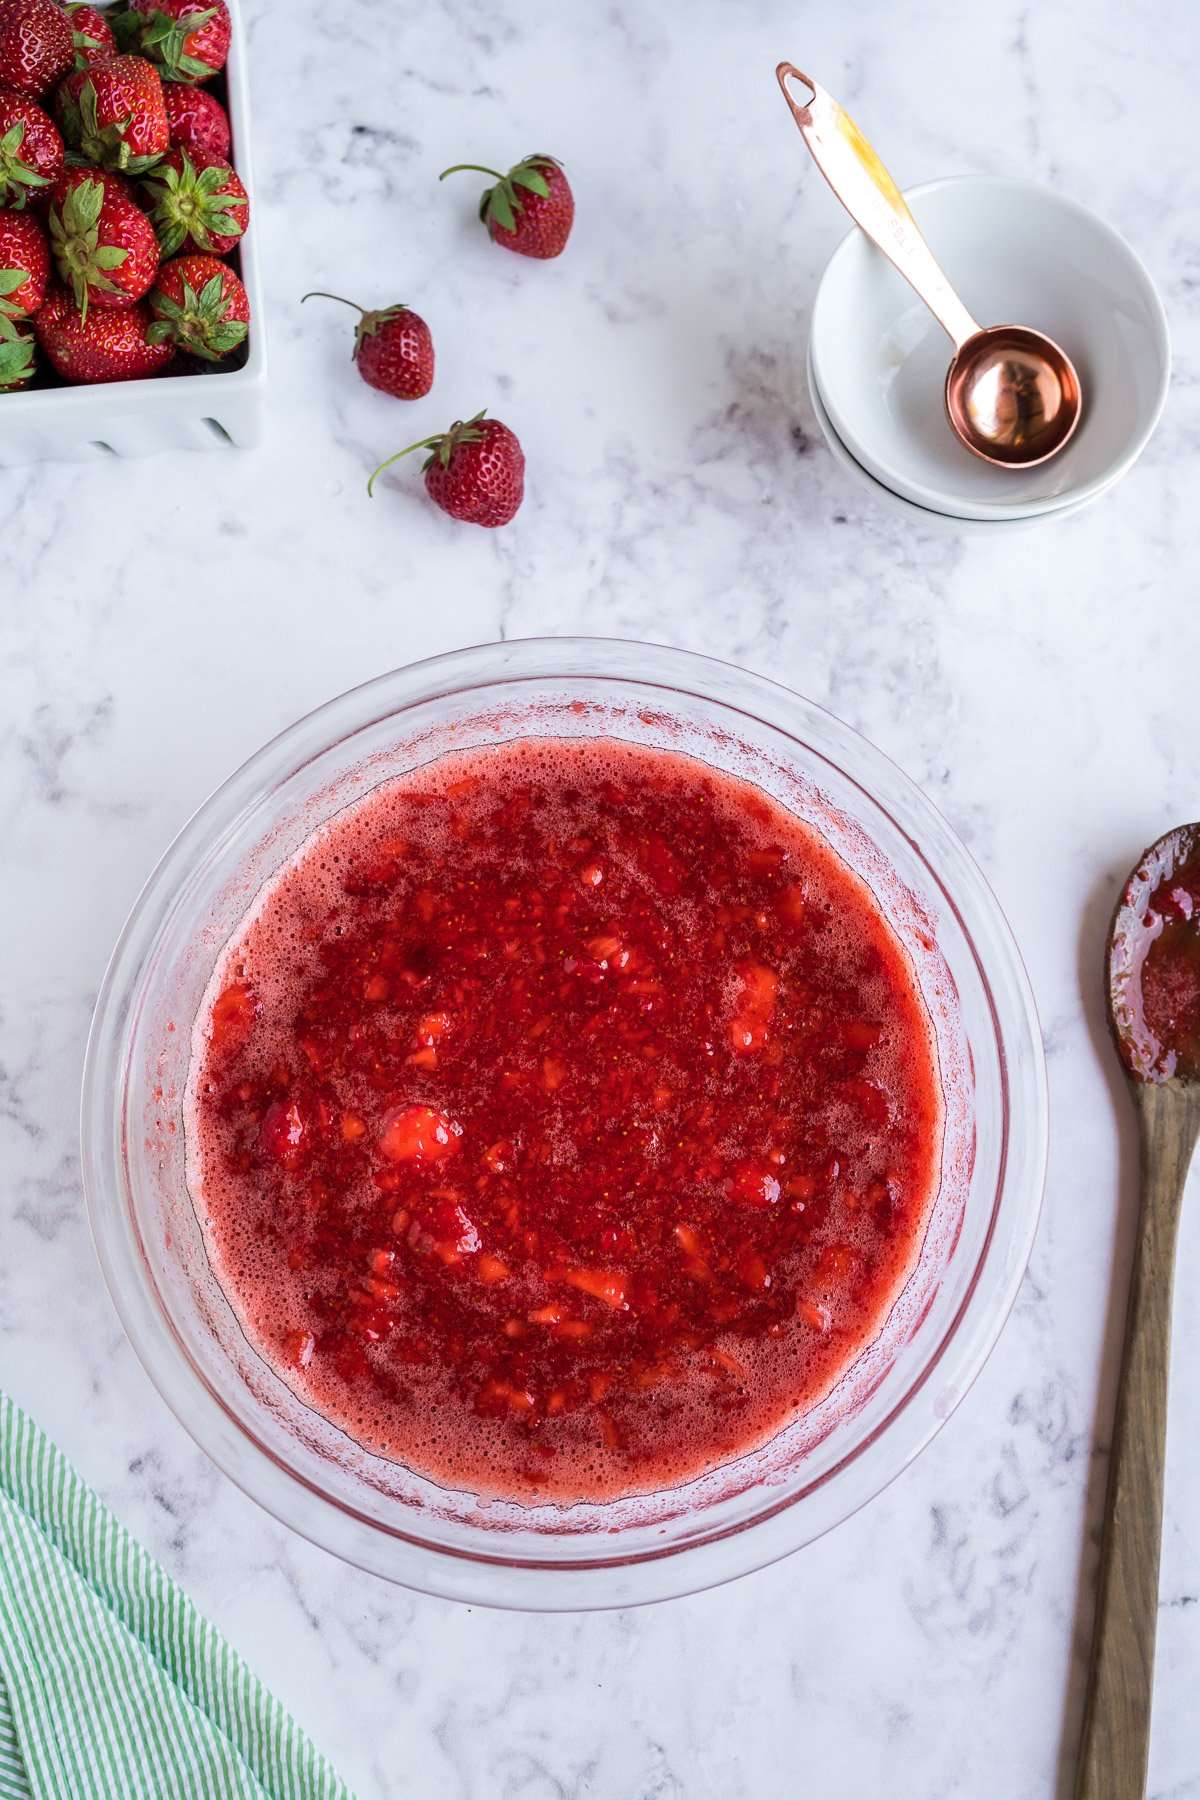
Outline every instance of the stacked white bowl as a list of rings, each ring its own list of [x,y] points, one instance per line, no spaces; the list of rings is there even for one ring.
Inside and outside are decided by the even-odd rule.
[[[838,462],[878,496],[911,515],[957,529],[1000,529],[1077,512],[1112,487],[1140,456],[1163,410],[1170,374],[1169,336],[1162,302],[1142,262],[1114,230],[1084,206],[1032,181],[1004,176],[960,176],[927,183],[905,194],[914,218],[962,299],[981,324],[1022,324],[1045,331],[1069,353],[1079,373],[1084,401],[1080,425],[1064,451],[1044,464],[1023,470],[996,467],[970,454],[956,438],[946,417],[942,389],[953,348],[945,332],[886,258],[856,229],[841,243],[822,276],[812,316],[807,373],[816,417]]]

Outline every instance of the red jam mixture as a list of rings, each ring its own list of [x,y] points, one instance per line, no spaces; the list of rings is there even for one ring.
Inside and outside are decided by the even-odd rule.
[[[309,1403],[363,1444],[449,1486],[518,1499],[594,1500],[676,1484],[756,1446],[818,1400],[880,1326],[918,1254],[940,1167],[943,1105],[930,1029],[906,955],[868,891],[813,830],[757,789],[685,756],[608,740],[528,739],[440,759],[375,791],[321,828],[261,898],[225,954],[197,1033],[190,1141],[194,1187],[217,1269],[251,1340]]]
[[[1114,970],[1124,1037],[1121,1050],[1134,1073],[1144,1079],[1200,1078],[1200,834],[1187,826],[1160,840],[1145,854],[1118,906],[1118,951]]]

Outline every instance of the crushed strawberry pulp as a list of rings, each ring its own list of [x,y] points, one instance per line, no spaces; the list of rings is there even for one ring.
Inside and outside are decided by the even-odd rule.
[[[940,1168],[942,1100],[932,1036],[907,955],[867,889],[811,827],[755,787],[683,754],[606,739],[528,738],[440,758],[354,802],[321,827],[264,893],[226,949],[197,1028],[190,1126],[193,1187],[215,1268],[251,1339],[304,1400],[363,1444],[445,1485],[520,1500],[599,1500],[679,1483],[758,1445],[819,1400],[881,1326],[919,1252]]]
[[[1175,1075],[1192,1080],[1200,1076],[1200,837],[1183,834],[1177,863],[1160,880],[1149,898],[1145,926],[1147,942],[1140,977],[1143,1022],[1158,1056],[1157,1068],[1163,1076]]]

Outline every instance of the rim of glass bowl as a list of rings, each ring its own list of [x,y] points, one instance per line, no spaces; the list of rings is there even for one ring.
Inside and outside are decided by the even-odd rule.
[[[479,1604],[552,1611],[625,1606],[706,1589],[771,1563],[812,1541],[854,1513],[905,1468],[949,1417],[987,1358],[1011,1309],[1032,1248],[1041,1203],[1047,1148],[1047,1098],[1042,1042],[1032,992],[1014,939],[995,898],[962,843],[926,796],[889,758],[833,715],[784,686],[717,660],[657,645],[617,639],[549,638],[473,646],[390,671],[324,704],[278,734],[214,791],[173,840],[139,895],[113,953],[99,993],[87,1048],[82,1097],[82,1163],[89,1222],[106,1284],[134,1350],[172,1413],[224,1473],[276,1518],[353,1565],[420,1591]],[[713,702],[778,731],[856,786],[907,839],[928,872],[930,889],[953,914],[971,951],[990,1010],[1004,1100],[999,1166],[987,1239],[956,1316],[881,1423],[817,1480],[790,1491],[764,1487],[755,1515],[645,1552],[551,1562],[433,1544],[416,1529],[386,1526],[322,1493],[259,1441],[211,1388],[169,1319],[142,1244],[130,1190],[125,1090],[139,982],[186,872],[232,832],[245,812],[321,753],[380,722],[422,704],[505,683],[551,679],[626,682]],[[910,1404],[937,1370],[943,1383],[936,1403],[923,1412]]]

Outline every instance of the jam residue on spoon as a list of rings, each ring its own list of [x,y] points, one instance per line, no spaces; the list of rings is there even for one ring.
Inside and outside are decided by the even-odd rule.
[[[1108,975],[1113,1026],[1121,1056],[1134,1077],[1151,1082],[1200,1079],[1200,830],[1190,825],[1166,834],[1146,851],[1127,882],[1116,911],[1110,942]]]

